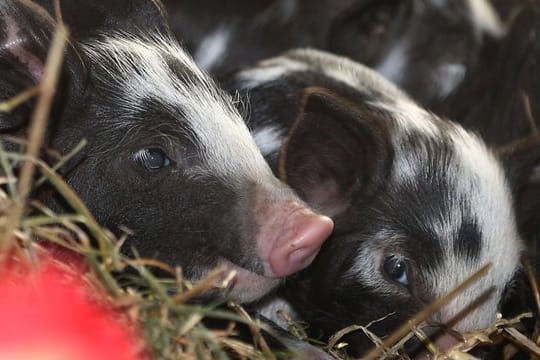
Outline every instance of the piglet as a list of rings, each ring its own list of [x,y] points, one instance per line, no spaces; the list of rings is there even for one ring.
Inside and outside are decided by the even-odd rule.
[[[540,49],[537,35],[540,30],[540,4],[533,0],[518,0],[498,1],[469,0],[465,1],[376,1],[359,9],[356,16],[351,14],[347,21],[337,26],[335,34],[336,46],[350,51],[345,54],[365,62],[402,87],[425,107],[441,116],[447,117],[467,128],[478,133],[488,145],[499,147],[502,152],[524,146],[537,138],[540,124],[540,106],[537,100],[540,89]],[[532,249],[531,253],[538,257],[536,249],[540,240],[540,183],[537,169],[530,178],[522,195],[516,194],[519,198],[518,219],[520,230]],[[351,44],[343,39],[355,29],[363,13],[365,24],[373,23],[371,32],[356,30],[366,46],[355,47],[356,43]]]
[[[245,108],[253,136],[272,168],[310,205],[335,219],[335,230],[312,265],[285,283],[281,293],[288,307],[301,319],[309,323],[310,335],[326,339],[340,329],[355,324],[365,326],[372,322],[369,330],[383,338],[428,304],[446,294],[485,264],[494,264],[489,273],[432,316],[430,322],[462,332],[473,331],[493,324],[501,305],[519,272],[523,242],[516,225],[515,196],[527,176],[540,163],[540,143],[531,144],[526,152],[515,149],[504,154],[492,150],[476,135],[421,108],[405,94],[374,71],[344,58],[314,50],[295,50],[265,61],[237,73],[227,81],[227,88],[238,93],[248,104]],[[350,354],[358,356],[371,348],[372,342],[359,331],[345,338]],[[434,336],[435,343],[445,351],[458,341],[452,334],[444,332]],[[267,314],[275,307],[275,301],[262,310]]]
[[[311,262],[334,225],[328,217],[315,213],[273,175],[229,96],[195,65],[170,34],[162,5],[157,1],[146,0],[88,1],[61,0],[61,16],[71,29],[73,36],[65,53],[64,67],[49,124],[46,145],[66,154],[84,137],[89,143],[64,169],[65,179],[79,194],[100,222],[119,234],[123,225],[134,231],[122,248],[127,252],[134,248],[140,256],[155,258],[174,266],[182,266],[187,278],[198,279],[219,265],[236,272],[229,296],[244,303],[260,298],[280,283],[280,279],[301,270]],[[33,2],[22,0],[4,0],[0,4],[0,99],[7,99],[40,82],[55,22],[44,10]],[[29,101],[10,113],[0,113],[0,128],[3,133],[22,134],[34,103]],[[46,203],[59,211],[66,209],[61,199],[53,198]]]

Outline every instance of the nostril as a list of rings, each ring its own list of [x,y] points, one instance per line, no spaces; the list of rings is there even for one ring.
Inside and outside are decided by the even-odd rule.
[[[312,213],[300,213],[295,219],[289,219],[295,223],[295,232],[285,234],[285,237],[280,239],[277,244],[271,251],[269,258],[270,267],[272,272],[271,276],[280,277],[287,276],[301,270],[309,265],[313,260],[326,239],[328,238],[333,230],[333,221],[328,217]]]
[[[314,259],[317,254],[318,253],[311,250],[313,249],[308,249],[302,248],[291,253],[289,258],[289,262],[299,264],[299,266],[304,267],[308,266]]]

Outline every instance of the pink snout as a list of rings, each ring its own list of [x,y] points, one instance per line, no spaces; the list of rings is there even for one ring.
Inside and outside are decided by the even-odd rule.
[[[271,206],[272,210],[281,210],[262,226],[258,242],[259,253],[264,262],[265,277],[285,277],[301,270],[308,266],[314,259],[325,241],[333,231],[333,221],[328,217],[315,213],[304,206],[295,202]]]

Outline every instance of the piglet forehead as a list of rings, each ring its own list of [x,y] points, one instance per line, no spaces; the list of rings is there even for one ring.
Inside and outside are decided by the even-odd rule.
[[[167,37],[159,36],[144,39],[118,34],[85,45],[84,50],[98,65],[105,61],[107,65],[97,72],[103,74],[100,79],[107,87],[123,89],[118,96],[118,105],[128,113],[141,108],[148,99],[159,103],[163,111],[168,115],[164,121],[171,121],[185,134],[189,134],[196,145],[203,163],[199,170],[228,180],[245,177],[258,181],[270,177],[271,173],[240,115],[234,107],[232,98],[217,87],[207,74],[200,70],[186,53]]]

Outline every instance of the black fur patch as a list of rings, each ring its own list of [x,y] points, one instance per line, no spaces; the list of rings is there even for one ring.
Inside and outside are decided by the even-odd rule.
[[[454,251],[455,255],[459,258],[466,258],[470,261],[477,259],[482,249],[482,234],[477,224],[473,221],[468,221],[464,219],[458,234],[454,243]]]

